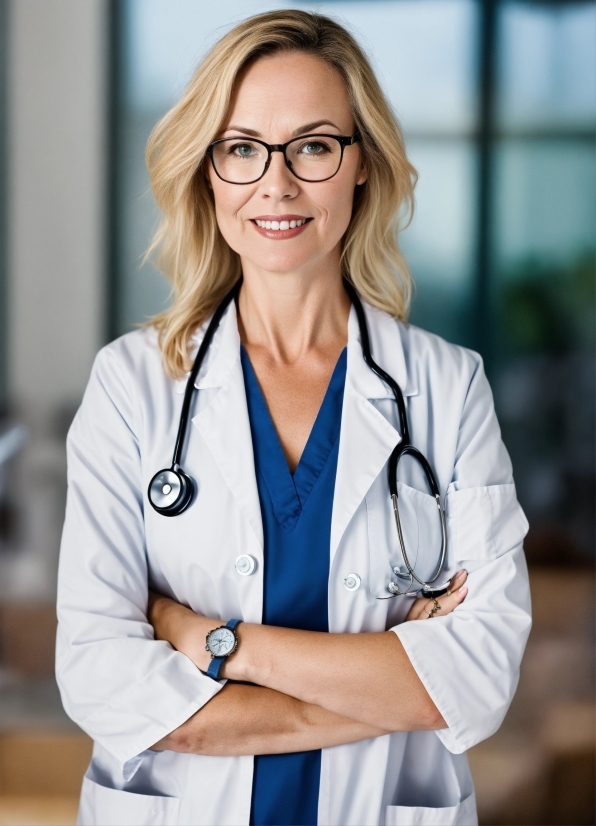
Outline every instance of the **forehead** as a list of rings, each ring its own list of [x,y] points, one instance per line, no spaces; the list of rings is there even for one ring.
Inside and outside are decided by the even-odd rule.
[[[342,77],[334,67],[316,56],[299,52],[293,52],[260,58],[247,68],[238,78],[225,127],[231,124],[244,126],[257,131],[275,141],[281,137],[270,132],[291,131],[303,125],[321,120],[330,120],[342,131],[351,132],[353,121],[346,85]]]

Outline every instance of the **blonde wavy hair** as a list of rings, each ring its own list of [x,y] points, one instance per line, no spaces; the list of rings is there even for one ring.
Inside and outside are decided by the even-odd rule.
[[[413,281],[397,242],[398,232],[411,222],[417,173],[407,159],[401,130],[368,61],[355,39],[339,24],[323,15],[297,10],[282,10],[252,16],[231,30],[210,51],[195,72],[180,100],[154,128],[147,145],[146,161],[154,197],[163,217],[146,255],[158,250],[157,263],[172,284],[172,306],[150,321],[158,330],[165,369],[172,378],[179,378],[190,369],[190,342],[197,327],[210,316],[219,302],[241,275],[240,259],[223,238],[217,226],[213,197],[203,170],[207,148],[222,129],[239,72],[255,60],[281,52],[304,51],[326,61],[340,73],[346,84],[354,120],[362,138],[361,146],[367,175],[366,183],[356,188],[352,217],[342,241],[341,267],[343,276],[350,280],[367,302],[401,320],[407,319]]]

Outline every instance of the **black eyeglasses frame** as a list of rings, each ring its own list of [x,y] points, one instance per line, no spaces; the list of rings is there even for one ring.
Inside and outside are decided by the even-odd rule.
[[[316,133],[296,137],[285,143],[271,145],[259,139],[243,136],[225,138],[214,141],[208,146],[206,153],[209,157],[216,175],[224,182],[236,185],[247,185],[255,183],[263,178],[270,165],[273,152],[281,152],[287,167],[294,176],[300,180],[310,183],[317,183],[329,180],[336,175],[341,167],[345,147],[352,145],[362,140],[362,134],[358,131],[351,136],[346,136]],[[254,180],[242,182],[229,181],[220,174],[213,159],[213,148],[219,144],[235,140],[241,141],[243,137],[247,140],[258,143],[267,149],[268,155],[262,174]],[[294,171],[291,161],[287,158],[286,149],[290,144],[300,140],[317,137],[322,138],[332,138],[339,142],[341,149],[341,154],[337,170],[331,175],[324,179],[312,180],[303,178]]]

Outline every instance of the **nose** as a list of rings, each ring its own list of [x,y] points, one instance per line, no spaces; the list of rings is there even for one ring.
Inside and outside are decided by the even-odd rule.
[[[263,195],[278,200],[291,198],[298,194],[299,190],[299,184],[298,180],[292,173],[285,163],[283,152],[279,151],[273,151],[271,155],[271,159],[269,167],[260,182]]]

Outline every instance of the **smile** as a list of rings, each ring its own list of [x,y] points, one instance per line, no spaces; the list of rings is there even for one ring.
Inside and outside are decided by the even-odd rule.
[[[251,223],[262,236],[274,240],[281,240],[293,238],[302,233],[313,219],[297,216],[264,216],[261,218],[251,219]]]
[[[274,221],[265,221],[256,219],[255,222],[259,227],[268,229],[279,230],[286,230],[301,226],[305,223],[307,219]]]

